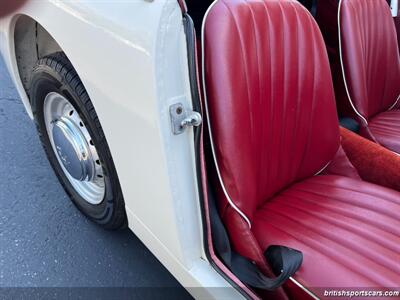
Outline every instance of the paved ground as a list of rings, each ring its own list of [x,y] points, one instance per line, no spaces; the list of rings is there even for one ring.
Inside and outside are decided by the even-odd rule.
[[[152,287],[151,289],[132,289],[127,292],[138,292],[146,290],[146,295],[153,298],[155,291],[164,291],[153,287],[173,287],[169,290],[171,298],[178,299],[190,298],[187,293],[158,261],[129,230],[118,232],[108,232],[89,222],[71,203],[58,182],[47,160],[39,142],[34,126],[27,115],[5,68],[3,61],[0,58],[0,287]],[[0,299],[5,297],[5,290],[0,289]]]

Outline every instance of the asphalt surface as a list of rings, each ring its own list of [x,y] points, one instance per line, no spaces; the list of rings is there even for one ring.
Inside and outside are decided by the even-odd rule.
[[[50,293],[49,298],[59,298],[60,294],[67,298],[75,298],[85,292],[100,291],[95,287],[113,287],[118,289],[101,290],[100,295],[110,294],[106,298],[122,298],[116,294],[123,289],[125,298],[153,298],[190,299],[189,295],[130,230],[115,232],[106,231],[87,220],[73,205],[57,180],[45,156],[33,124],[26,113],[2,60],[0,59],[0,298],[10,298],[15,291],[33,292],[24,288],[49,287],[58,289],[34,289],[36,294],[38,290]],[[75,291],[75,296],[65,294],[65,287],[71,288],[68,293]],[[79,290],[75,287],[93,288]],[[23,298],[33,298],[26,294]],[[94,296],[82,298],[99,298]]]

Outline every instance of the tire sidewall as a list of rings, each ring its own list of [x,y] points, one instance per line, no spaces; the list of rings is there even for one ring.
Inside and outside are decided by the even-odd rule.
[[[49,160],[60,182],[76,206],[81,210],[89,217],[93,219],[98,223],[108,223],[113,214],[114,206],[114,200],[117,196],[112,179],[116,174],[113,166],[107,155],[109,151],[107,145],[104,145],[105,139],[100,137],[104,132],[100,132],[92,120],[86,107],[84,107],[83,102],[80,97],[87,97],[86,91],[80,95],[77,94],[58,72],[46,65],[38,65],[35,69],[32,75],[30,95],[35,122],[43,145]],[[51,92],[55,92],[61,94],[72,104],[79,114],[85,125],[93,141],[99,156],[103,168],[105,184],[105,194],[102,202],[97,205],[90,204],[76,191],[68,179],[65,175],[53,150],[46,127],[44,116],[44,103],[45,97]],[[118,178],[116,185],[119,187]]]

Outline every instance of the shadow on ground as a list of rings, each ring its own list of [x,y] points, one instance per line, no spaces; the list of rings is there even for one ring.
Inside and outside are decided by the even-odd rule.
[[[48,162],[42,149],[33,124],[28,117],[4,66],[4,62],[0,59],[0,287],[125,287],[129,288],[148,287],[153,289],[143,289],[150,296],[155,287],[169,287],[169,295],[176,299],[190,298],[188,294],[170,274],[135,236],[131,231],[108,232],[91,223],[73,206],[58,182]],[[126,290],[129,294],[135,290]]]

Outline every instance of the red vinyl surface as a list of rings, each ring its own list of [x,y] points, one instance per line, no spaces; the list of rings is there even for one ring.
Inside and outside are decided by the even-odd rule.
[[[395,102],[400,93],[400,60],[397,41],[396,31],[389,7],[385,0],[366,1],[362,0],[327,0],[318,2],[317,20],[325,39],[329,53],[340,115],[348,115],[352,110],[350,100],[359,113],[367,120],[381,112],[388,110]],[[340,58],[340,49],[343,57],[344,75],[342,71]],[[347,94],[343,82],[344,77],[349,91],[350,99]],[[339,42],[339,32],[341,37],[341,48]],[[338,24],[338,13],[340,17],[340,24]],[[340,8],[339,3],[342,3]]]
[[[361,134],[370,139],[400,154],[399,106],[398,100],[400,95],[400,60],[396,30],[387,1],[383,0],[368,1],[362,0],[327,0],[319,1],[317,19],[325,39],[330,58],[339,115],[353,117],[362,125]],[[343,64],[343,70],[340,58],[342,52]],[[341,19],[338,25],[338,14]],[[338,40],[341,35],[341,46]],[[348,92],[347,94],[345,82],[347,83]],[[388,112],[389,108],[394,110]],[[397,18],[394,22],[399,22]]]
[[[336,175],[348,177],[361,180],[361,178],[357,170],[354,166],[350,161],[345,151],[344,151],[342,146],[340,146],[338,150],[338,151],[333,159],[322,173],[322,174],[329,175]]]
[[[303,265],[295,276],[297,280],[312,290],[317,287],[395,287],[400,281],[400,266],[398,262],[400,258],[400,193],[386,188],[353,179],[330,175],[323,175],[314,177],[296,184],[282,192],[271,200],[267,202],[257,211],[252,229],[262,249],[275,244],[285,245],[302,251],[304,255]]]
[[[216,158],[222,181],[231,202],[219,191],[218,196],[223,220],[228,230],[233,247],[239,253],[253,260],[266,274],[270,272],[262,254],[269,245],[276,244],[292,247],[304,252],[304,263],[295,278],[312,292],[319,294],[319,287],[369,287],[396,286],[400,280],[400,202],[400,192],[362,181],[353,173],[354,178],[332,175],[314,176],[336,157],[340,145],[339,130],[328,58],[321,34],[311,15],[297,1],[263,0],[220,0],[214,6],[206,19],[204,36],[205,64],[205,88]],[[287,284],[292,296],[297,286]],[[240,214],[238,210],[250,220],[251,228]]]
[[[367,119],[389,109],[396,101],[400,93],[400,62],[396,32],[389,6],[385,0],[366,1],[364,0],[342,0],[340,15],[341,22],[340,24],[342,40],[342,52],[345,77],[348,87],[351,99],[358,111]]]
[[[322,37],[311,15],[296,1],[266,1],[220,0],[214,6],[206,20],[205,33],[205,64],[206,84],[211,123],[217,160],[228,193],[242,211],[251,219],[258,206],[278,192],[296,181],[313,175],[324,167],[334,156],[339,146],[339,131],[328,59]]]
[[[400,153],[400,110],[396,109],[396,110],[389,111],[378,114],[377,116],[371,119],[368,126],[370,131],[378,143],[391,150],[397,153]]]

